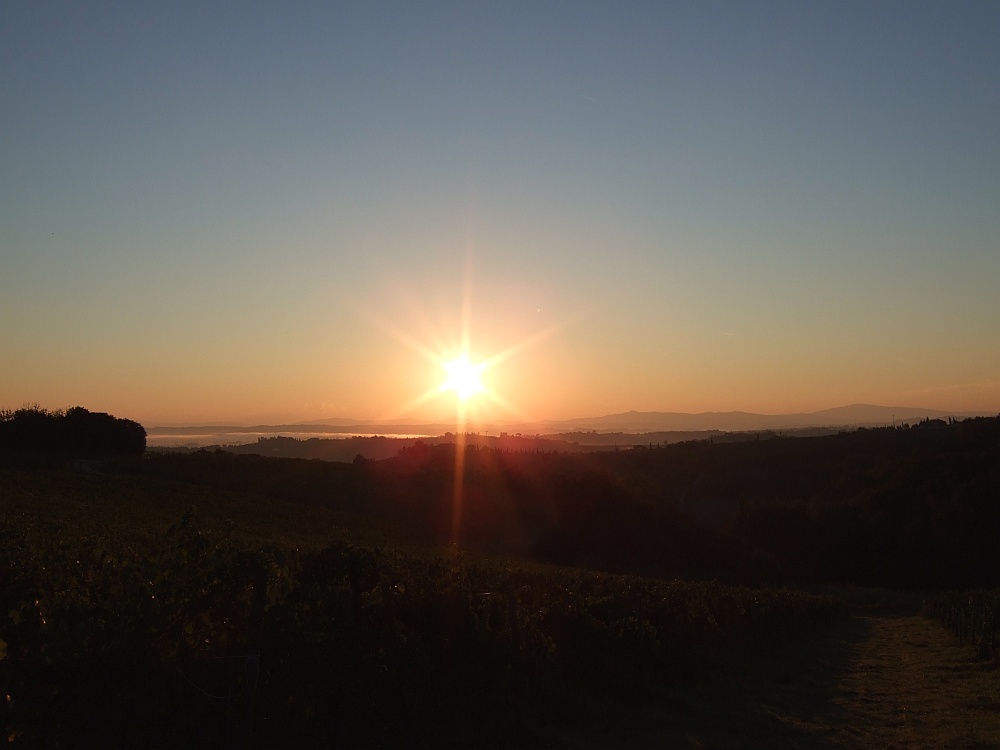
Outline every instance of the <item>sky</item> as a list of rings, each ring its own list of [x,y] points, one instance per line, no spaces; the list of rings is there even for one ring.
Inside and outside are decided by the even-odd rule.
[[[803,412],[860,402],[997,413],[1000,401],[1000,8],[997,2],[438,2],[182,2],[14,2],[0,9],[0,408],[84,406],[147,424],[287,422],[326,418],[436,420],[462,409],[483,420],[563,419],[633,410]],[[459,407],[453,392],[438,393],[446,362],[466,350],[487,389]]]

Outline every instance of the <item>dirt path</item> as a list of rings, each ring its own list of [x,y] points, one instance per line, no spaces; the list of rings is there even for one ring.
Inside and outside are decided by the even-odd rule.
[[[844,747],[929,748],[1000,748],[1000,674],[995,665],[976,661],[970,647],[961,645],[938,624],[921,617],[872,618],[867,621],[869,636],[855,644],[847,669],[840,676],[839,688],[830,701],[851,721],[834,735]]]
[[[635,747],[650,748],[917,748],[983,750],[1000,747],[1000,670],[996,665],[976,661],[970,646],[963,646],[935,622],[918,616],[896,617],[855,617],[818,644],[814,638],[788,644],[754,659],[749,668],[708,682],[695,689],[679,689],[664,695],[661,707],[641,709],[619,706],[597,721],[586,734],[567,743],[570,747],[589,748]]]

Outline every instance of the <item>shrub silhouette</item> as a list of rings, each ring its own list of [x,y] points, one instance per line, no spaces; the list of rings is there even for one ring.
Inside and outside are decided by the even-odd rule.
[[[51,411],[35,406],[27,406],[15,411],[0,411],[0,452],[57,454],[78,457],[93,457],[113,455],[138,455],[146,450],[146,432],[141,425],[131,420],[116,418],[107,413],[93,412],[78,406],[64,411]]]

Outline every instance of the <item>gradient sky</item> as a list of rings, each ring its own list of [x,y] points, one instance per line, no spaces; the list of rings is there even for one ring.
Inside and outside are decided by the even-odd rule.
[[[405,408],[445,376],[419,349],[457,354],[466,318],[473,361],[521,346],[483,377],[514,411],[476,404],[484,417],[558,419],[630,410],[791,412],[860,402],[998,412],[1000,402],[1000,2],[703,2],[672,3],[549,2],[7,3],[0,12],[0,407],[79,405],[154,424],[219,421],[288,421],[328,417],[435,418],[455,412],[450,395]]]

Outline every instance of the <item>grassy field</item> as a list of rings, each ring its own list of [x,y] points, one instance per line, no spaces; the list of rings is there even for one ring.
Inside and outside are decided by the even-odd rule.
[[[933,620],[917,615],[861,615],[839,622],[823,632],[765,648],[738,670],[704,683],[696,691],[682,690],[665,695],[662,707],[622,710],[592,743],[581,741],[579,747],[778,748],[817,748],[975,750],[1000,747],[1000,683],[995,662],[979,660],[973,649],[961,644]]]
[[[59,747],[85,743],[127,747],[173,746],[262,747],[290,741],[299,746],[544,746],[576,744],[589,719],[622,705],[656,706],[662,694],[732,670],[757,649],[833,623],[845,612],[832,598],[779,589],[754,589],[590,571],[465,553],[363,511],[362,506],[316,496],[276,497],[274,491],[228,490],[184,474],[138,473],[129,464],[87,464],[0,469],[0,596],[4,722],[15,745]],[[275,461],[275,476],[303,468]]]

